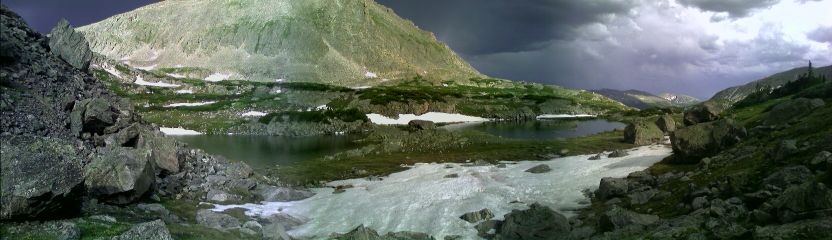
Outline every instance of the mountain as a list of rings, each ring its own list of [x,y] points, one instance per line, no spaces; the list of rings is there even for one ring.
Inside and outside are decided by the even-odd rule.
[[[714,101],[729,104],[735,103],[741,100],[753,92],[760,87],[767,86],[776,88],[785,84],[786,83],[797,79],[799,75],[807,73],[808,67],[801,67],[774,74],[770,76],[742,85],[728,88],[716,93],[709,101]],[[832,65],[813,69],[815,74],[828,76],[826,78],[832,78]]]
[[[630,90],[600,89],[591,91],[620,102],[628,106],[643,109],[654,107],[683,107],[692,105],[699,102],[699,100],[693,97],[668,93],[659,94],[658,96],[644,91],[636,90]]]
[[[421,30],[411,22],[401,18],[388,8],[369,0],[315,0],[301,1],[279,0],[182,0],[159,2],[77,29],[86,36],[94,52],[144,69],[165,68],[199,69],[188,74],[192,78],[237,79],[271,81],[278,80],[314,82],[344,86],[373,85],[391,79],[411,78],[417,75],[436,81],[466,79],[482,76],[449,48],[434,37],[432,33]]]

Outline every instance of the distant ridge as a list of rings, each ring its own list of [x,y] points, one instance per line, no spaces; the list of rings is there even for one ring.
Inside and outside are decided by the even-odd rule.
[[[639,90],[632,89],[628,90],[602,89],[592,90],[591,91],[620,102],[628,106],[636,108],[643,109],[654,107],[683,107],[692,105],[700,102],[700,100],[690,96],[676,94],[666,93],[655,95],[651,93]]]
[[[732,87],[723,90],[716,93],[709,101],[714,101],[729,105],[738,102],[753,92],[759,87],[766,86],[776,88],[783,85],[788,82],[796,80],[798,76],[807,72],[808,67],[801,67],[774,74],[764,78],[750,82],[746,84]],[[832,65],[813,69],[814,73],[820,75],[824,75],[828,78],[832,78]]]

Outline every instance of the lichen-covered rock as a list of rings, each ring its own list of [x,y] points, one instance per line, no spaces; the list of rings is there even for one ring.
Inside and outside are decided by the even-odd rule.
[[[141,149],[147,149],[150,153],[149,158],[154,165],[161,171],[165,171],[168,173],[175,173],[179,172],[179,160],[177,154],[178,146],[176,141],[172,138],[163,136],[160,132],[147,130],[143,130],[138,142],[137,147]]]
[[[832,189],[829,189],[825,184],[817,182],[808,182],[803,184],[790,187],[783,192],[779,197],[774,200],[772,205],[778,209],[778,216],[782,222],[789,222],[803,218],[812,217],[813,212],[822,211],[832,211]]]
[[[602,231],[609,231],[622,228],[633,225],[638,226],[646,226],[654,223],[658,221],[659,217],[654,215],[642,214],[637,213],[615,206],[605,212],[600,216],[599,225]]]
[[[116,110],[109,101],[101,98],[93,98],[89,99],[86,99],[76,102],[71,113],[71,131],[77,136],[84,132],[95,133],[101,135],[108,126],[112,126],[116,122],[118,115]]]
[[[643,121],[635,121],[635,122],[628,124],[624,132],[625,141],[637,145],[646,145],[658,143],[662,141],[664,136],[663,132],[655,123]]]
[[[526,170],[526,172],[537,174],[542,173],[550,172],[551,170],[551,169],[548,165],[544,164],[540,164]]]
[[[504,216],[504,221],[497,232],[497,239],[550,239],[554,236],[567,235],[571,229],[568,220],[562,215],[547,207],[534,203],[526,210],[514,210]]]
[[[125,232],[119,235],[112,238],[112,240],[172,240],[174,239],[167,228],[165,223],[161,220],[156,220],[154,221],[142,223],[135,225]]]
[[[776,186],[782,189],[786,188],[793,184],[800,184],[811,179],[813,175],[809,169],[802,165],[798,166],[787,167],[780,170],[770,175],[763,180],[764,184]]]
[[[676,130],[676,123],[674,119],[671,116],[667,115],[663,115],[657,119],[655,123],[663,132],[668,133],[672,132]]]
[[[796,119],[809,113],[816,108],[824,106],[825,102],[821,99],[817,99],[797,98],[799,99],[789,100],[774,106],[771,109],[764,120],[764,124],[769,125],[778,125],[787,123],[792,120]]]
[[[74,67],[85,71],[89,66],[92,56],[92,52],[83,34],[76,32],[72,26],[65,19],[61,19],[55,27],[51,31],[49,37],[49,45],[52,53],[56,55]]]
[[[408,124],[409,127],[415,130],[426,130],[435,129],[436,127],[434,123],[435,122],[423,120],[411,120]]]
[[[311,197],[316,193],[306,190],[294,189],[285,187],[263,186],[258,186],[257,191],[264,201],[273,201],[280,202],[297,201]]]
[[[693,107],[684,113],[683,121],[686,126],[696,125],[694,124],[709,122],[714,121],[719,119],[719,115],[722,111],[717,105],[711,102],[704,102],[701,104]]]
[[[2,171],[2,193],[0,197],[2,201],[2,207],[0,211],[0,219],[47,218],[60,217],[61,213],[76,211],[80,205],[80,195],[83,178],[81,171],[81,159],[71,143],[60,139],[43,137],[24,137],[0,138],[0,159]]]
[[[211,228],[220,229],[225,229],[236,228],[242,226],[239,220],[227,214],[215,212],[209,209],[203,209],[198,211],[197,210],[196,219],[197,223]]]
[[[725,149],[737,143],[747,135],[745,128],[739,125],[731,119],[724,119],[722,120],[699,124],[679,129],[671,134],[671,141],[673,150],[675,155],[672,161],[682,163],[698,163],[702,158],[712,156]]]
[[[99,151],[94,158],[86,167],[84,171],[85,183],[88,191],[91,195],[96,196],[107,202],[119,204],[125,204],[135,201],[151,188],[155,181],[155,176],[153,167],[149,160],[147,151],[120,147],[107,147]]]
[[[820,219],[814,219],[779,225],[762,226],[755,229],[752,235],[753,239],[766,240],[808,239],[832,239],[832,218],[822,218]]]
[[[613,151],[607,156],[610,158],[617,158],[624,157],[629,155],[626,150],[624,150],[618,149]]]
[[[601,179],[599,186],[595,193],[595,196],[602,200],[611,199],[609,198],[620,196],[624,196],[628,191],[628,182],[626,179],[606,177]]]
[[[478,211],[465,213],[459,218],[472,223],[474,223],[479,222],[484,220],[488,220],[494,217],[493,213],[489,210],[489,209],[485,208],[483,209]]]

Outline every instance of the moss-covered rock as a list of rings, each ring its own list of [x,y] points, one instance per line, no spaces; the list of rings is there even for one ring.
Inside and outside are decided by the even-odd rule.
[[[824,106],[825,102],[820,99],[815,99],[800,98],[787,101],[774,106],[769,112],[764,120],[764,124],[769,125],[778,125],[787,123],[792,120],[809,113],[816,108]]]
[[[656,143],[660,143],[663,139],[664,135],[663,131],[654,123],[641,120],[637,120],[626,127],[624,133],[625,141],[637,145],[647,145]]]
[[[722,120],[699,124],[679,129],[671,134],[671,141],[674,152],[676,155],[673,159],[674,162],[685,163],[698,163],[701,158],[712,156],[720,151],[729,147],[737,143],[747,135],[745,128],[739,125],[733,119],[724,119]]]
[[[716,103],[710,102],[702,102],[704,103],[695,106],[685,112],[683,117],[683,121],[686,126],[690,126],[695,124],[708,122],[718,120],[722,110]]]
[[[676,122],[671,116],[667,115],[663,115],[657,119],[655,123],[663,132],[668,133],[672,132],[676,130]]]
[[[148,159],[149,151],[118,147],[109,147],[100,150],[89,164],[84,168],[85,184],[89,193],[107,202],[119,204],[125,204],[135,201],[151,188],[155,181],[155,176],[152,163]]]

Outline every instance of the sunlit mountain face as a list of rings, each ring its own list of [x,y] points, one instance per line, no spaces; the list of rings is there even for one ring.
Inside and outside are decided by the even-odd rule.
[[[448,239],[832,239],[832,72],[832,0],[725,1],[705,0],[472,1],[312,0],[31,1],[9,0],[0,4],[0,204],[0,239]]]

